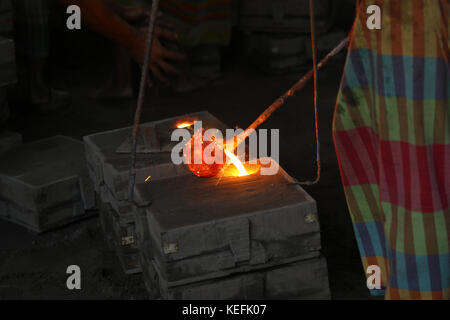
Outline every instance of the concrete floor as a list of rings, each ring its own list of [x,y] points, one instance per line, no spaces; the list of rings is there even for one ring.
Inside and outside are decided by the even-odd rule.
[[[140,276],[126,277],[122,275],[114,254],[108,251],[102,238],[98,218],[92,218],[37,237],[14,225],[0,221],[0,298],[67,298],[104,299],[113,298],[136,299],[145,298],[145,291]],[[108,75],[109,59],[103,59],[109,46],[91,35],[86,41],[98,42],[96,52],[85,52],[78,37],[72,43],[75,49],[66,52],[65,42],[52,54],[66,58],[52,60],[53,81],[70,89],[72,96],[72,107],[44,116],[33,112],[15,111],[8,125],[9,129],[22,133],[25,142],[59,134],[80,138],[87,134],[131,125],[136,99],[119,102],[99,102],[88,99],[88,93],[101,84]],[[323,251],[328,261],[330,285],[333,299],[367,299],[369,296],[341,184],[331,133],[332,116],[343,67],[343,60],[326,66],[319,74],[319,106],[321,151],[323,172],[320,184],[305,188],[317,202],[321,224]],[[272,102],[285,91],[300,77],[301,73],[279,76],[266,76],[246,65],[239,56],[231,53],[231,58],[227,60],[222,77],[207,87],[187,94],[171,94],[165,90],[153,91],[147,98],[142,121],[156,120],[189,112],[207,110],[229,125],[245,128]],[[312,178],[315,172],[314,161],[315,150],[312,82],[304,90],[291,99],[266,122],[263,127],[280,129],[280,163],[288,173],[300,180]],[[73,292],[66,289],[66,267],[71,264],[79,264],[82,270],[82,290]]]

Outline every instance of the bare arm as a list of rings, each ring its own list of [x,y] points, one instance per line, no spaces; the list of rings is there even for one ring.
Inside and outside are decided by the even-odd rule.
[[[101,0],[60,0],[67,5],[77,5],[80,7],[83,19],[90,28],[109,39],[122,46],[130,50],[135,46],[138,41],[140,41],[140,36],[137,30],[131,26],[111,9]]]
[[[93,30],[129,50],[130,54],[137,63],[142,65],[145,53],[145,40],[143,35],[135,28],[129,24],[105,4],[104,0],[59,0],[68,5],[77,5],[80,7],[83,21]],[[169,60],[176,61],[183,61],[187,59],[184,55],[165,49],[160,42],[160,38],[165,38],[175,40],[177,35],[169,31],[156,27],[155,32],[150,60],[150,69],[157,78],[165,83],[169,82],[165,74],[176,74],[180,71],[167,61]]]

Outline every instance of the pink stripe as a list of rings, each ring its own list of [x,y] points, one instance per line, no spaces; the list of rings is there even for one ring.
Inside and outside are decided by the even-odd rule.
[[[418,174],[419,179],[420,191],[419,195],[421,204],[421,211],[426,212],[432,212],[436,210],[434,210],[433,193],[439,191],[429,192],[434,189],[431,188],[431,180],[428,160],[426,155],[433,150],[418,148],[416,148],[416,154],[419,167]]]
[[[378,135],[369,127],[361,127],[356,129],[343,131],[334,131],[334,137],[340,166],[341,174],[344,186],[374,183],[379,183],[381,200],[401,206],[410,211],[431,212],[449,209],[450,191],[450,145],[441,145],[417,146],[403,141],[378,141]],[[379,143],[379,150],[375,149]]]
[[[384,171],[386,178],[380,185],[380,196],[382,201],[390,202],[403,207],[408,210],[424,212],[430,212],[448,209],[448,195],[450,176],[442,175],[448,171],[448,164],[445,163],[446,154],[450,154],[450,145],[415,146],[405,142],[395,141],[381,141],[381,154],[393,154],[393,160],[382,157],[382,170]],[[403,170],[403,186],[397,190],[398,194],[397,201],[394,201],[395,195],[392,191],[392,180],[388,178],[395,176],[399,170]],[[409,155],[409,161],[410,167],[408,171],[408,159],[405,155]],[[435,196],[439,196],[440,201],[435,200]]]
[[[379,182],[378,171],[379,173],[378,156],[377,158],[378,150],[378,136],[371,127],[366,127],[365,130],[361,130],[360,132],[362,140],[365,146],[365,150],[368,154],[368,159],[371,164],[371,169],[373,170],[373,174],[377,183]]]
[[[335,139],[337,146],[337,150],[340,155],[342,169],[345,173],[346,180],[343,181],[344,185],[357,185],[362,184],[377,183],[377,179],[376,170],[372,164],[374,161],[370,159],[370,155],[365,143],[363,141],[361,131],[367,131],[367,127],[352,130],[342,131],[335,131]],[[374,156],[376,151],[371,151]]]
[[[358,134],[351,135],[350,140],[354,148],[365,171],[365,178],[367,182],[373,183],[377,183],[378,179],[377,178],[378,167],[377,163],[376,150],[373,149],[371,142],[373,134],[374,133],[370,134],[367,130],[362,130],[358,132]]]
[[[403,185],[403,189],[405,192],[400,193],[400,200],[399,198],[400,203],[407,204],[410,208],[411,206],[411,198],[412,190],[411,192],[412,187],[411,174],[411,160],[410,149],[407,144],[402,144],[401,147],[401,151],[403,163],[402,174],[403,182],[402,180]]]
[[[383,200],[393,203],[398,203],[399,199],[398,191],[397,178],[398,173],[402,170],[402,163],[401,158],[397,158],[398,156],[398,150],[392,149],[390,144],[386,144],[384,141],[380,141],[380,169],[383,173],[382,177],[380,181],[380,197],[383,191],[386,196]]]
[[[362,184],[377,183],[376,175],[369,176],[367,170],[366,163],[361,160],[362,153],[354,147],[353,142],[361,139],[358,131],[350,130],[346,131],[337,132],[337,141],[339,142],[338,149],[339,153],[343,151],[342,162],[342,166],[346,174],[347,179],[344,184],[347,185],[357,185]]]
[[[345,130],[339,133],[339,138],[337,134],[335,136],[336,150],[340,165],[340,169],[342,178],[343,185],[346,186],[354,184],[355,180],[356,174],[353,167],[351,163],[351,157],[347,154],[346,149],[344,146],[343,140],[347,140],[342,138],[348,133]]]
[[[436,208],[440,207],[442,208],[444,207],[442,199],[441,190],[438,183],[438,178],[436,174],[437,169],[436,164],[433,157],[434,157],[434,148],[428,150],[427,154],[427,161],[429,164],[429,172],[428,172],[430,179],[430,184],[431,190],[437,190],[437,192],[432,192],[431,194],[433,206]]]
[[[424,170],[419,165],[416,150],[413,149],[412,146],[409,145],[407,146],[410,158],[411,169],[409,173],[409,177],[411,185],[409,190],[410,202],[404,204],[398,203],[396,204],[401,205],[409,210],[422,211],[422,208],[420,198],[421,189],[422,187],[420,183],[420,179],[419,174],[420,170]]]
[[[433,145],[433,151],[434,169],[434,177],[436,188],[438,191],[440,201],[443,208],[449,208],[450,188],[450,147],[443,145]]]

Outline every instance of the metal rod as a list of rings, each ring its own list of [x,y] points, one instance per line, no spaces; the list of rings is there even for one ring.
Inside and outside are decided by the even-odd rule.
[[[300,91],[313,76],[313,69],[311,69],[301,78],[285,93],[271,104],[247,129],[226,143],[231,145],[235,144],[233,149],[233,150],[249,136],[255,129],[269,118],[273,112],[274,112],[279,108],[284,105],[288,98],[292,96],[297,92]],[[317,64],[317,70],[319,70],[333,57],[343,50],[347,46],[350,38],[346,37],[331,51]],[[236,139],[236,144],[233,140]]]
[[[148,70],[152,44],[155,23],[159,4],[159,0],[153,0],[149,24],[148,29],[146,47],[140,82],[139,94],[138,98],[136,112],[135,110],[133,129],[132,133],[131,154],[131,164],[129,178],[129,201],[134,201],[134,189],[136,174],[136,153],[137,139],[139,131],[140,118],[142,112],[142,108],[145,96],[145,88],[147,81]]]
[[[311,41],[313,64],[314,88],[314,102],[315,124],[316,148],[316,178],[312,181],[308,181],[300,182],[301,184],[312,185],[318,183],[320,179],[321,171],[320,150],[319,129],[317,93],[317,85],[318,87],[317,78],[317,60],[315,40],[315,21],[314,4],[314,0],[309,0],[310,27],[311,33]]]

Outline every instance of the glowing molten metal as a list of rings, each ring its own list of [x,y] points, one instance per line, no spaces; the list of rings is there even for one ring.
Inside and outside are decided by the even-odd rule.
[[[195,122],[185,122],[177,124],[177,128],[179,128],[179,129],[191,127],[194,123]]]
[[[228,157],[232,163],[236,168],[238,171],[238,176],[245,176],[249,175],[241,161],[238,158],[238,157],[231,152],[227,150],[224,150],[225,153]]]
[[[223,153],[222,158],[223,162],[228,158],[230,163],[236,168],[230,169],[226,168],[224,172],[224,176],[246,176],[253,173],[259,169],[250,168],[250,173],[234,153],[223,149],[221,144],[217,146],[218,142],[214,140],[210,141],[203,141],[203,135],[205,131],[202,127],[202,130],[198,130],[186,144],[184,150],[184,156],[189,169],[191,172],[200,177],[213,177],[219,174],[224,167],[223,163],[216,163],[215,160],[216,153],[219,149]],[[205,154],[205,148],[211,148],[211,154]],[[201,163],[195,163],[196,156],[198,160],[201,159]]]
[[[216,141],[203,141],[203,135],[206,129],[202,128],[202,130],[198,130],[186,144],[184,150],[184,154],[185,160],[188,165],[189,170],[199,177],[214,177],[220,172],[224,165],[215,163],[215,147],[209,156],[204,157],[204,151],[206,147],[214,147],[210,144],[216,144]],[[196,155],[198,159],[201,159],[201,163],[195,163]],[[226,159],[225,152],[222,159]],[[196,148],[196,141],[198,145]]]

